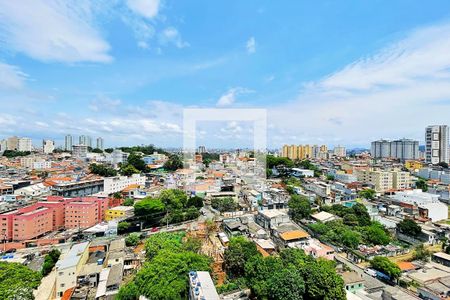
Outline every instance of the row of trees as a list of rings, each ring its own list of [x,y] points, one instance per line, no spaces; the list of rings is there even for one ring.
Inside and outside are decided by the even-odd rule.
[[[159,219],[163,224],[168,223],[178,223],[183,221],[195,219],[200,215],[199,210],[203,205],[203,198],[196,196],[188,198],[184,191],[175,189],[169,189],[162,192],[158,198],[154,198],[148,197],[134,204],[135,215],[149,221]]]
[[[8,158],[12,158],[26,156],[30,155],[32,153],[29,151],[23,151],[9,150],[5,150],[2,155]]]
[[[159,233],[150,237],[145,243],[146,257],[147,262],[144,265],[138,272],[132,281],[121,287],[117,297],[118,300],[133,300],[138,299],[141,294],[149,299],[173,300],[171,299],[187,299],[189,287],[187,278],[190,271],[194,270],[199,271],[210,271],[211,260],[209,257],[199,254],[201,242],[196,239],[185,239],[183,233]]]
[[[229,245],[224,255],[225,270],[231,281],[241,280],[251,289],[253,296],[259,299],[288,300],[301,299],[346,299],[343,280],[336,272],[334,262],[321,259],[316,260],[299,249],[288,249],[281,251],[280,255],[276,257],[272,256],[264,257],[258,252],[255,244],[243,237],[236,237],[230,239]]]
[[[215,198],[211,200],[211,206],[215,209],[221,212],[225,212],[234,211],[238,208],[238,204],[236,203],[232,197],[223,197],[219,198]]]
[[[105,177],[110,177],[115,176],[117,175],[117,171],[113,168],[112,167],[108,167],[102,164],[90,164],[89,167],[90,172],[97,175]]]
[[[350,208],[337,204],[330,206],[323,206],[322,210],[329,212],[342,218],[343,219],[323,223],[319,222],[308,225],[312,230],[321,236],[321,239],[338,245],[342,245],[350,248],[355,249],[362,243],[372,245],[387,245],[392,241],[392,237],[382,224],[378,222],[372,221],[364,205],[357,203]]]

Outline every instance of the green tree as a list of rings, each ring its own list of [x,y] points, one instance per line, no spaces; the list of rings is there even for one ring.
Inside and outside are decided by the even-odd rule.
[[[132,281],[131,281],[121,287],[117,296],[117,299],[120,300],[135,300],[139,298],[140,294],[139,290],[135,283]]]
[[[170,171],[175,171],[183,168],[183,163],[181,159],[178,155],[171,155],[165,163],[163,167],[167,170]]]
[[[128,230],[131,225],[130,223],[125,221],[122,221],[118,223],[118,228],[117,228],[119,232],[124,232]]]
[[[202,208],[203,206],[203,199],[201,197],[197,196],[193,196],[188,199],[187,202],[186,206],[188,207],[192,207],[193,206],[198,208]]]
[[[146,240],[145,245],[146,255],[149,260],[153,259],[156,256],[163,250],[167,250],[175,252],[179,251],[181,248],[183,235],[178,233],[158,233],[151,236]]]
[[[235,211],[237,208],[237,203],[235,203],[234,199],[230,197],[222,197],[220,198],[213,198],[211,201],[211,206],[215,209],[221,212],[230,211]]]
[[[107,153],[111,153],[115,150],[112,148],[106,148],[104,151]]]
[[[145,162],[142,158],[142,156],[134,153],[132,153],[128,156],[127,160],[127,164],[131,165],[138,170],[142,172],[146,171],[147,167]]]
[[[161,192],[159,199],[162,201],[169,211],[176,209],[180,209],[185,208],[188,201],[187,195],[184,191],[177,189],[169,189]]]
[[[131,233],[125,238],[125,242],[126,246],[137,246],[139,244],[140,238],[139,234],[137,233]]]
[[[148,197],[143,199],[139,201],[134,204],[134,211],[136,216],[152,216],[160,214],[165,211],[165,206],[163,202],[161,200],[153,198]]]
[[[288,203],[289,209],[289,211],[294,221],[298,222],[299,221],[304,218],[306,218],[310,216],[311,210],[311,206],[309,201],[307,197],[299,195],[292,195],[291,198]]]
[[[371,225],[364,228],[363,231],[364,240],[369,243],[375,245],[386,245],[390,243],[391,242],[391,238],[384,228],[380,223],[376,222],[375,222],[371,224]]]
[[[134,199],[130,198],[126,198],[123,203],[124,206],[133,206],[134,204]]]
[[[140,173],[141,172],[132,165],[130,164],[125,164],[120,167],[120,171],[121,175],[126,176],[131,176],[131,175]]]
[[[95,153],[99,153],[99,154],[103,153],[103,150],[102,150],[98,148],[94,148],[94,150],[93,148],[91,152]]]
[[[426,249],[424,245],[425,244],[420,244],[416,246],[413,253],[413,260],[420,260],[426,262],[428,262],[429,261],[432,254],[432,252]]]
[[[16,263],[0,262],[0,299],[10,300],[23,299],[34,299],[33,292],[39,285],[42,277],[40,273],[32,270],[22,264]]]
[[[375,190],[371,189],[364,189],[359,192],[359,196],[365,199],[369,199],[370,200],[375,198],[376,192]]]
[[[415,185],[417,189],[421,189],[423,192],[427,192],[428,190],[428,185],[426,181],[423,179],[421,178],[417,180]]]
[[[225,270],[230,277],[233,278],[240,277],[244,275],[245,268],[245,264],[251,257],[255,256],[260,255],[254,243],[248,240],[244,237],[234,237],[230,239],[228,247],[225,251],[224,256]]]
[[[261,299],[267,299],[270,294],[270,280],[274,273],[283,269],[283,264],[279,258],[270,256],[265,258],[260,255],[254,255],[250,256],[246,263],[244,268],[245,274],[248,284],[256,298]]]
[[[305,267],[301,269],[305,283],[306,291],[304,299],[342,300],[346,300],[346,293],[344,289],[344,283],[341,276],[337,275],[334,262],[322,259],[318,259],[315,263],[305,265]]]
[[[164,250],[161,254],[153,258],[149,264],[139,271],[134,281],[139,288],[139,292],[151,300],[159,300],[186,299],[189,287],[187,277],[188,273],[193,270],[200,271],[210,271],[210,258],[188,251],[175,252]]]
[[[413,220],[411,219],[404,219],[398,223],[396,227],[399,232],[404,234],[407,235],[415,237],[419,236],[422,231],[421,227]]]
[[[184,218],[186,220],[192,220],[197,218],[201,215],[200,214],[197,208],[193,207],[190,207],[186,210]]]
[[[46,276],[47,275],[51,272],[57,261],[58,261],[61,254],[61,252],[57,249],[54,248],[45,256],[43,265],[41,271],[42,276]]]
[[[363,204],[359,203],[354,204],[351,209],[353,212],[358,218],[358,222],[360,226],[367,226],[371,224],[371,218],[368,212],[366,207]]]
[[[302,300],[305,292],[305,283],[301,273],[297,269],[293,267],[287,267],[272,274],[269,281],[269,295],[268,299],[279,300]]]
[[[390,261],[387,257],[377,256],[370,261],[370,263],[371,267],[391,277],[391,279],[397,279],[401,276],[401,271],[399,267],[394,263]]]

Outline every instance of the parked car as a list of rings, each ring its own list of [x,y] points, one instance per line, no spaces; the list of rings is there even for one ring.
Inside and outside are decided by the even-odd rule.
[[[364,270],[365,273],[373,277],[376,277],[377,275],[377,273],[374,269],[368,268]]]

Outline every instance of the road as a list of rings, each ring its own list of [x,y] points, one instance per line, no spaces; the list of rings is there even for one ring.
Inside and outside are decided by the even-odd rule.
[[[380,291],[388,286],[388,285],[381,281],[365,273],[363,268],[362,268],[350,261],[344,257],[343,257],[336,253],[335,258],[336,260],[344,264],[352,270],[358,273],[365,281],[365,286],[368,293],[373,293],[379,291]]]

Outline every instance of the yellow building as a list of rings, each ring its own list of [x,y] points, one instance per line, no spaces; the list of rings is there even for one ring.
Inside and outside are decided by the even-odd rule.
[[[424,167],[424,164],[422,162],[413,160],[409,160],[405,161],[405,168],[407,168],[409,170],[418,170]]]
[[[122,219],[128,218],[133,216],[134,214],[134,208],[131,206],[117,206],[106,210],[105,215],[105,220],[108,221],[119,218]]]
[[[326,154],[328,150],[327,149],[326,145],[324,145],[320,146],[320,151],[315,151],[319,153],[315,154],[313,150],[314,146],[308,145],[284,145],[282,148],[282,157],[286,157],[291,159],[294,160],[299,159],[301,160],[311,158],[316,158],[320,157],[320,153]]]

